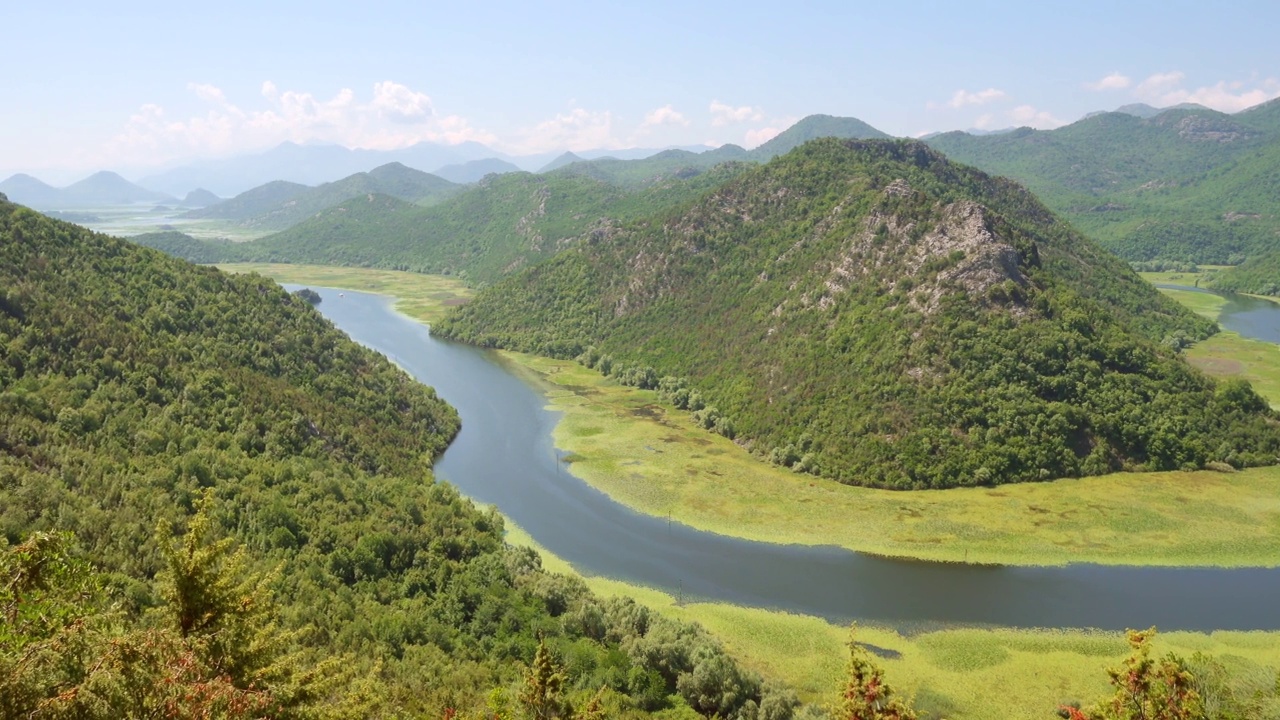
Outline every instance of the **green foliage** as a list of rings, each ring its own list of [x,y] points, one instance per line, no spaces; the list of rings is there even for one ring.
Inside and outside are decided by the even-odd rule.
[[[1218,461],[1239,466],[1274,462],[1280,442],[1268,412],[1216,396],[1213,384],[1158,344],[1166,338],[1201,339],[1214,331],[1212,324],[1175,305],[1053,215],[1017,185],[951,163],[918,143],[842,142],[815,141],[759,169],[744,173],[693,205],[628,224],[492,286],[432,328],[436,334],[476,344],[578,359],[626,384],[657,388],[704,426],[735,438],[779,464],[846,482],[905,488],[1001,483],[1110,472],[1124,468],[1174,469]]]
[[[1155,635],[1155,627],[1145,631],[1129,631],[1128,639],[1133,651],[1121,667],[1107,670],[1112,684],[1116,688],[1114,696],[1085,713],[1073,708],[1064,708],[1070,718],[1084,720],[1200,720],[1208,717],[1199,694],[1195,690],[1195,680],[1180,658],[1170,654],[1159,660],[1151,658],[1150,640]]]
[[[1280,252],[1270,250],[1252,257],[1235,267],[1217,273],[1208,284],[1213,289],[1228,292],[1233,292],[1272,296],[1280,295]]]
[[[176,717],[442,717],[449,708],[467,715],[483,710],[491,690],[517,685],[540,642],[573,662],[564,670],[564,698],[575,700],[606,686],[608,705],[623,715],[688,707],[676,692],[681,671],[667,678],[655,659],[625,651],[651,624],[615,623],[604,631],[604,612],[580,581],[543,572],[535,553],[505,546],[500,515],[479,510],[449,486],[432,481],[429,466],[458,430],[457,415],[437,397],[378,355],[347,340],[302,299],[257,276],[230,276],[6,204],[0,206],[0,522],[0,543],[18,547],[4,556],[0,600],[0,701],[3,717],[132,717],[123,708],[165,708]],[[671,634],[706,636],[696,628],[682,626]]]
[[[544,641],[540,640],[533,662],[525,674],[524,685],[519,696],[519,700],[527,716],[533,720],[552,720],[566,715],[567,707],[563,697],[563,689],[566,679],[554,660]]]
[[[70,554],[69,537],[35,533],[25,543],[0,551],[0,602],[6,618],[0,636],[0,716],[46,719],[68,718],[219,717],[223,718],[292,717],[310,716],[304,694],[276,690],[284,672],[258,675],[255,683],[238,682],[229,674],[219,646],[205,642],[207,637],[182,636],[171,629],[130,622],[108,606],[104,579]]]
[[[199,239],[178,231],[169,231],[145,233],[129,238],[134,243],[159,250],[169,255],[183,258],[192,262],[206,264],[225,261],[228,257],[236,257],[239,252],[237,243],[226,239]]]
[[[847,679],[831,712],[832,717],[836,720],[915,720],[916,714],[908,703],[901,699],[884,679],[882,670],[873,661],[869,652],[856,643],[856,627],[851,633],[849,644],[849,659],[847,669]]]
[[[303,288],[294,292],[293,294],[314,306],[320,304],[322,298],[319,293],[309,288]]]

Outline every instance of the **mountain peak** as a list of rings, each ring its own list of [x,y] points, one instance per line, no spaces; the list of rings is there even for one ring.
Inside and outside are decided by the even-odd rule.
[[[570,151],[566,151],[536,171],[540,174],[549,172],[578,162],[583,162],[584,158]]]
[[[788,152],[796,147],[814,139],[825,137],[833,137],[843,139],[889,139],[889,135],[856,118],[816,114],[805,117],[775,137],[753,150],[751,154],[758,159],[765,160]]]

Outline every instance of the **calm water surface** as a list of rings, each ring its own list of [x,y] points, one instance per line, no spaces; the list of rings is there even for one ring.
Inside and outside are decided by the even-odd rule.
[[[570,474],[550,440],[558,415],[544,409],[545,398],[505,369],[500,358],[475,348],[433,339],[425,327],[393,312],[387,297],[322,289],[321,311],[356,340],[384,353],[455,406],[462,417],[462,431],[436,466],[437,474],[477,501],[493,504],[546,548],[584,572],[664,589],[689,599],[709,599],[820,616],[834,621],[867,620],[908,628],[960,623],[1036,627],[1093,627],[1111,630],[1156,625],[1164,630],[1280,629],[1280,569],[1151,568],[1084,565],[1047,568],[960,565],[884,559],[833,547],[791,546],[747,541],[709,533],[629,510]],[[1280,312],[1275,312],[1272,327],[1280,327]]]
[[[1245,295],[1219,293],[1196,287],[1173,284],[1156,284],[1160,288],[1216,295],[1225,298],[1227,302],[1222,308],[1218,321],[1224,329],[1236,332],[1245,337],[1262,340],[1273,343],[1280,343],[1280,304],[1267,300]]]

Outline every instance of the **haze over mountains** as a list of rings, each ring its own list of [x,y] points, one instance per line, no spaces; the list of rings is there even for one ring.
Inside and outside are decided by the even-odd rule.
[[[318,185],[394,162],[419,170],[432,173],[456,183],[475,182],[488,173],[539,169],[560,153],[553,152],[522,156],[513,156],[493,150],[479,143],[469,142],[451,145],[424,142],[398,150],[351,149],[335,145],[325,145],[285,143],[263,153],[195,163],[146,176],[137,181],[142,186],[177,195],[200,186],[226,198],[271,181],[284,180],[306,185]],[[636,159],[652,155],[662,149],[631,148],[623,150],[593,150],[580,153],[585,159],[612,156],[622,159]]]
[[[115,205],[127,205],[139,203],[176,203],[177,199],[171,195],[150,190],[130,182],[114,172],[102,171],[64,188],[53,187],[29,175],[19,174],[0,182],[0,190],[14,202],[40,209],[88,208]]]
[[[366,172],[357,173],[341,180],[312,187],[284,181],[275,181],[240,194],[226,201],[185,213],[182,217],[190,219],[224,219],[245,228],[281,230],[297,225],[315,214],[361,195],[385,195],[409,202],[428,205],[461,191],[462,186],[433,175],[409,168],[399,163],[390,163]]]

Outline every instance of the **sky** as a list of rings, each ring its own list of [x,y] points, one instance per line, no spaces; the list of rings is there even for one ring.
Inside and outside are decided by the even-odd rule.
[[[21,170],[58,184],[107,168],[132,177],[195,160],[258,152],[287,141],[394,150],[418,142],[480,142],[509,155],[571,150],[761,143],[809,113],[856,117],[892,135],[909,136],[954,129],[1051,128],[1076,121],[1086,113],[1141,101],[1160,107],[1190,101],[1232,113],[1280,95],[1280,2],[1053,2],[751,2],[664,2],[499,2],[365,1],[76,2],[8,0],[0,52],[0,178]]]

